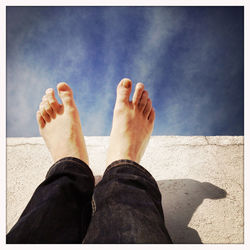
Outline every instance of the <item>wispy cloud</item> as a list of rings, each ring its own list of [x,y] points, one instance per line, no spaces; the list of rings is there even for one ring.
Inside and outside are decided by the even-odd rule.
[[[150,83],[149,87],[152,93],[157,84],[154,80],[158,80],[158,73],[162,71],[161,67],[168,67],[171,63],[170,58],[166,58],[165,56],[171,48],[172,39],[180,32],[185,14],[182,10],[177,13],[177,9],[173,8],[164,8],[158,7],[151,9],[146,9],[145,14],[145,24],[144,29],[140,37],[140,40],[137,47],[130,70],[132,70],[132,74],[145,81]],[[159,63],[162,57],[165,57],[165,65],[160,65]]]
[[[155,134],[177,134],[181,135],[202,134],[206,135],[243,133],[243,35],[242,8],[218,8],[158,7],[22,7],[7,7],[7,136],[39,136],[35,114],[46,88],[53,87],[60,81],[67,81],[72,87],[81,118],[85,135],[108,135],[110,131],[117,84],[123,77],[130,77],[134,83],[141,81],[145,83],[156,110]]]
[[[221,18],[229,18],[230,10],[224,10],[219,8],[216,10],[208,10],[207,15],[200,18],[200,23],[189,23],[185,25],[192,31],[192,35],[181,45],[186,49],[177,56],[173,62],[173,66],[176,70],[175,76],[171,79],[177,90],[173,97],[170,95],[169,101],[166,101],[165,109],[164,113],[167,118],[168,124],[166,128],[167,133],[175,134],[177,125],[179,134],[190,135],[190,134],[201,135],[232,134],[239,133],[240,125],[243,133],[243,52],[242,48],[243,42],[243,27],[238,27],[242,20],[237,24],[222,22]],[[236,29],[238,29],[238,36],[231,34],[237,34]],[[213,18],[209,15],[212,14]]]

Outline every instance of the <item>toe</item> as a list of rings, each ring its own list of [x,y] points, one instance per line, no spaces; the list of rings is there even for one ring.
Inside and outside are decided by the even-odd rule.
[[[62,82],[57,85],[58,94],[60,97],[64,106],[64,107],[73,106],[74,106],[73,92],[71,88],[70,89],[69,85],[64,82]]]
[[[144,114],[147,119],[149,115],[152,108],[152,100],[151,102],[150,98],[148,98],[147,103],[144,109],[143,114]]]
[[[36,115],[37,121],[38,123],[40,128],[44,128],[46,124],[46,123],[41,114],[40,111],[37,111]]]
[[[60,111],[61,105],[60,105],[55,97],[55,93],[53,89],[51,88],[50,88],[46,90],[46,97],[50,106],[51,106],[54,112],[59,113]]]
[[[142,83],[137,83],[133,97],[132,101],[134,105],[137,105],[139,102],[141,98],[144,88],[144,84]]]
[[[141,98],[138,105],[140,110],[144,110],[145,107],[147,103],[148,97],[148,93],[145,89],[142,94]]]
[[[46,111],[45,109],[44,102],[42,102],[39,107],[39,110],[42,116],[45,121],[46,122],[50,122],[51,120],[50,116],[49,115]]]
[[[56,116],[56,115],[53,109],[50,105],[46,97],[45,98],[43,102],[43,105],[46,112],[50,117],[54,119]]]
[[[151,123],[154,122],[155,117],[155,113],[154,108],[152,108],[150,113],[148,119]]]
[[[129,101],[129,99],[131,91],[132,85],[132,81],[130,79],[126,78],[125,78],[121,80],[117,87],[117,102],[123,102],[128,103]]]

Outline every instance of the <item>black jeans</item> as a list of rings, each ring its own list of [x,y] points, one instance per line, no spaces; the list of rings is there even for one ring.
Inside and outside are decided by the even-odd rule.
[[[113,162],[106,170],[102,179],[95,188],[94,185],[94,177],[89,167],[82,161],[76,158],[70,157],[66,157],[56,162],[47,173],[46,178],[37,188],[28,204],[21,215],[19,219],[7,235],[7,243],[129,243],[172,243],[164,224],[164,217],[161,202],[161,195],[156,182],[149,172],[135,162],[128,160],[121,160]]]

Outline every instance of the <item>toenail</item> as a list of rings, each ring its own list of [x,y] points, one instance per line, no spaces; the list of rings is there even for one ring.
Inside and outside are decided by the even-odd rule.
[[[52,93],[53,89],[52,88],[48,88],[46,91],[46,93]]]
[[[140,82],[138,84],[137,82],[136,88],[142,89],[143,87],[144,89],[144,84]]]
[[[125,88],[130,88],[131,84],[131,81],[125,80],[124,79],[123,84]]]

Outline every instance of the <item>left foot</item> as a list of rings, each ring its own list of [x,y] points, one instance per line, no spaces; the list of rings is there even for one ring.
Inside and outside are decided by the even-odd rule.
[[[54,161],[55,162],[65,157],[73,157],[83,160],[87,165],[89,162],[87,151],[81,126],[80,117],[73,98],[73,93],[71,89],[67,84],[62,82],[57,85],[58,94],[61,99],[63,104],[59,104],[55,97],[54,90],[52,89],[48,89],[45,94],[40,105],[39,111],[37,111],[37,120],[39,127],[39,131],[45,142],[51,154]]]

